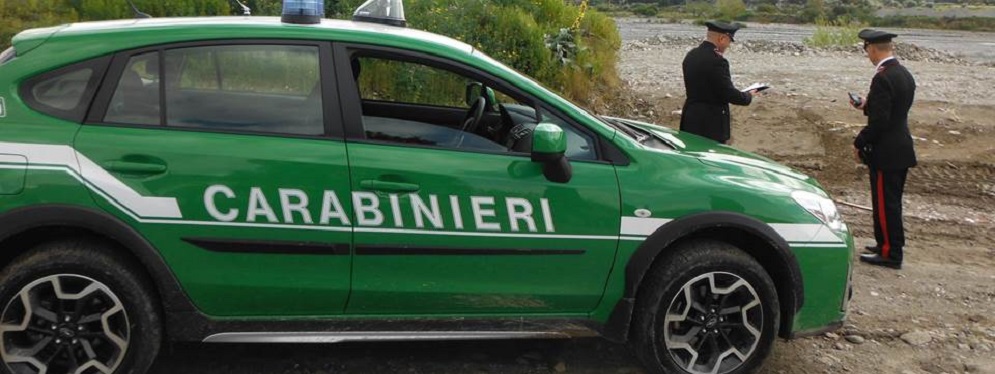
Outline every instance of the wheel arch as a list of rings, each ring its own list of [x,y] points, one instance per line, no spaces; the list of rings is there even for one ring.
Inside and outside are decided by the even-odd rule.
[[[652,267],[685,242],[701,239],[719,240],[736,246],[758,261],[774,282],[781,307],[779,337],[788,338],[792,332],[794,315],[801,309],[804,299],[804,287],[800,267],[788,243],[769,225],[752,217],[732,212],[706,212],[679,218],[660,227],[642,243],[626,264],[625,271],[625,289],[622,299],[618,301],[603,330],[603,335],[611,341],[627,341],[637,295],[645,277]]]
[[[195,307],[182,289],[177,279],[156,249],[140,234],[124,222],[102,211],[84,207],[65,205],[44,205],[16,209],[0,215],[0,268],[5,268],[17,257],[39,244],[62,237],[89,238],[105,241],[113,245],[115,253],[139,265],[143,276],[154,288],[163,311],[167,316],[172,313],[197,311]]]

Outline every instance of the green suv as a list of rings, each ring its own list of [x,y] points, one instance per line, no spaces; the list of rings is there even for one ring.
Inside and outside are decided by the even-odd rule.
[[[846,314],[853,242],[832,201],[815,180],[761,157],[655,125],[592,115],[468,45],[435,34],[376,23],[325,20],[313,25],[290,24],[264,17],[149,19],[73,24],[21,32],[0,58],[0,355],[7,373],[141,373],[147,370],[164,340],[215,343],[325,343],[349,341],[544,338],[598,335],[630,344],[651,373],[744,373],[755,369],[767,356],[776,337],[788,338],[839,327]]]

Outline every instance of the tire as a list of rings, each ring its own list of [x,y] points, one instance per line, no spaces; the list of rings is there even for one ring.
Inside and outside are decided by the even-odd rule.
[[[780,308],[775,287],[770,277],[755,259],[733,246],[718,241],[702,240],[682,244],[664,258],[660,258],[644,278],[637,295],[632,335],[632,348],[650,373],[702,373],[735,374],[749,373],[756,369],[769,354],[779,327]]]
[[[16,259],[0,273],[0,345],[0,372],[15,374],[38,374],[44,366],[49,374],[71,373],[83,368],[82,373],[144,374],[157,354],[162,340],[160,318],[151,287],[139,274],[140,268],[136,263],[115,257],[107,245],[98,241],[74,240],[42,244]]]

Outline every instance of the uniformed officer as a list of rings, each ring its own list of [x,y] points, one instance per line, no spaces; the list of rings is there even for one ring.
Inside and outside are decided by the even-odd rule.
[[[908,169],[917,164],[912,138],[908,126],[908,114],[914,99],[916,86],[913,76],[894,56],[894,46],[891,40],[898,35],[876,30],[866,29],[859,32],[858,36],[864,40],[864,48],[870,61],[877,68],[867,98],[851,103],[854,107],[861,109],[868,118],[867,126],[862,129],[854,141],[857,156],[869,167],[873,208],[873,217],[876,245],[865,249],[872,253],[862,255],[860,260],[866,263],[898,269],[902,266],[905,241],[902,217],[902,197]]]
[[[742,92],[733,85],[728,62],[722,55],[734,40],[734,34],[741,27],[737,24],[729,24],[718,22],[705,22],[708,29],[706,39],[697,47],[688,52],[683,62],[683,73],[686,91],[686,99],[682,112],[680,130],[712,139],[718,142],[728,144],[731,138],[730,129],[730,104],[746,106],[750,104],[756,91]]]

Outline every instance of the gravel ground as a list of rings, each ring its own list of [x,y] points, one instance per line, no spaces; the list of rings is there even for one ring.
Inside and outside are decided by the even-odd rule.
[[[910,121],[921,162],[910,174],[906,196],[907,262],[903,271],[893,271],[857,265],[854,273],[855,295],[847,325],[839,331],[821,336],[778,343],[761,373],[995,373],[995,207],[995,97],[989,93],[995,80],[995,68],[977,65],[993,61],[993,34],[915,31],[905,41],[923,41],[922,48],[905,49],[916,56],[906,62],[920,86]],[[741,34],[741,44],[728,53],[735,82],[743,86],[756,81],[769,82],[774,88],[749,107],[733,109],[735,146],[769,156],[816,176],[837,199],[870,206],[865,171],[851,160],[850,141],[865,119],[846,105],[846,91],[865,92],[874,68],[857,52],[805,49],[797,43],[812,30],[803,26],[771,25],[761,28],[752,26]],[[473,342],[345,344],[337,345],[175,345],[165,348],[152,374],[235,373],[246,374],[295,373],[642,373],[638,363],[625,347],[598,339]],[[645,119],[675,127],[684,94],[679,62],[703,31],[693,26],[650,23],[626,18],[619,23],[625,40],[620,67],[632,96],[624,103],[609,109],[612,114]],[[842,214],[862,245],[871,244],[871,221],[869,212],[843,207]]]

